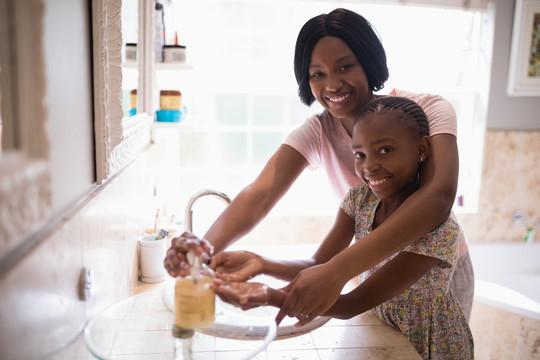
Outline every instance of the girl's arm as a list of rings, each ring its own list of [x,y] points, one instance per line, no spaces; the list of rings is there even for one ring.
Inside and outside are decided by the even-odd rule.
[[[290,187],[308,165],[307,161],[298,151],[287,145],[281,145],[265,166],[255,181],[242,190],[227,207],[208,230],[204,237],[213,247],[215,253],[220,252],[252,230],[269,212]],[[180,237],[172,240],[171,246],[167,252],[164,265],[171,276],[177,276],[181,270],[181,264],[186,261],[185,255],[189,250],[201,253],[209,250],[208,245],[196,243],[187,243]]]
[[[349,245],[354,234],[354,221],[340,209],[337,215],[333,226],[312,258],[304,260],[278,260],[272,259],[247,251],[222,252],[213,257],[210,263],[210,267],[215,269],[217,275],[222,279],[228,281],[246,281],[257,275],[262,274],[268,275],[276,278],[289,281],[295,277],[301,271],[312,266],[324,263],[330,259]]]
[[[336,303],[324,314],[326,315],[343,319],[351,318],[401,294],[415,283],[430,270],[441,262],[441,260],[433,257],[407,252],[401,252],[397,256],[375,272],[361,284],[349,293],[340,296]]]
[[[323,265],[304,270],[294,281],[293,285],[276,318],[278,322],[286,315],[295,316],[301,313],[308,314],[313,318],[329,310],[336,300],[343,287],[349,279],[373,267],[381,261],[404,248],[432,230],[448,218],[455,198],[459,166],[456,137],[448,134],[441,134],[431,137],[432,142],[431,153],[424,163],[420,176],[421,182],[420,188],[410,196],[405,201],[386,221],[365,237],[340,253]]]
[[[339,209],[333,225],[329,232],[311,259],[307,260],[288,261],[270,260],[265,261],[262,273],[281,279],[290,281],[302,271],[309,268],[326,262],[340,252],[348,247],[351,242],[354,235],[355,227],[354,220],[349,217],[343,210]]]
[[[430,270],[441,262],[440,259],[408,252],[402,252],[374,273],[365,281],[349,293],[340,295],[334,304],[324,315],[336,318],[347,319],[362,313],[392,298],[401,294],[415,283]],[[213,288],[216,293],[225,301],[237,306],[247,309],[263,305],[268,305],[281,308],[287,294],[286,290],[270,288],[260,283],[239,282],[227,283],[216,281]],[[298,326],[308,323],[309,319],[299,316]]]

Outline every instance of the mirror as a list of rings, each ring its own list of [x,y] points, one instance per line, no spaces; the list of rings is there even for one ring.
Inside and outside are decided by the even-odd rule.
[[[138,0],[124,0],[122,3],[121,17],[122,25],[122,38],[123,42],[122,47],[122,100],[124,117],[136,115],[136,98],[138,83],[137,51],[138,29]]]

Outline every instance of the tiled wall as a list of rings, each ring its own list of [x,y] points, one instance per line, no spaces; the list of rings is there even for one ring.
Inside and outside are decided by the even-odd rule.
[[[528,218],[540,220],[540,131],[487,131],[485,139],[483,168],[482,173],[481,188],[479,196],[479,210],[477,214],[458,214],[470,242],[523,242],[526,232],[525,226],[513,227],[512,216],[515,210],[522,210]]]
[[[527,317],[493,306],[484,303],[479,301],[475,301],[473,307],[470,324],[475,343],[475,360],[529,360],[538,359],[538,352],[540,348],[540,320]]]

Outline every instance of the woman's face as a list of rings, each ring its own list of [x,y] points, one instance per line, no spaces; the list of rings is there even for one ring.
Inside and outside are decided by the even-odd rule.
[[[318,41],[313,50],[309,68],[309,82],[312,93],[319,103],[336,118],[340,119],[347,118],[354,118],[360,109],[375,97],[369,88],[368,81],[365,72],[352,51],[342,39],[335,37],[323,37]]]

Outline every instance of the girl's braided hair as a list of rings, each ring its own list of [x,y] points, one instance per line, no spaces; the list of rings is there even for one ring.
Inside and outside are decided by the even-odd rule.
[[[420,106],[414,101],[404,97],[392,96],[383,96],[375,99],[363,107],[357,117],[357,120],[368,115],[368,114],[377,113],[387,110],[401,111],[405,115],[402,120],[408,124],[411,129],[416,133],[418,137],[429,136],[429,124],[426,115]]]

